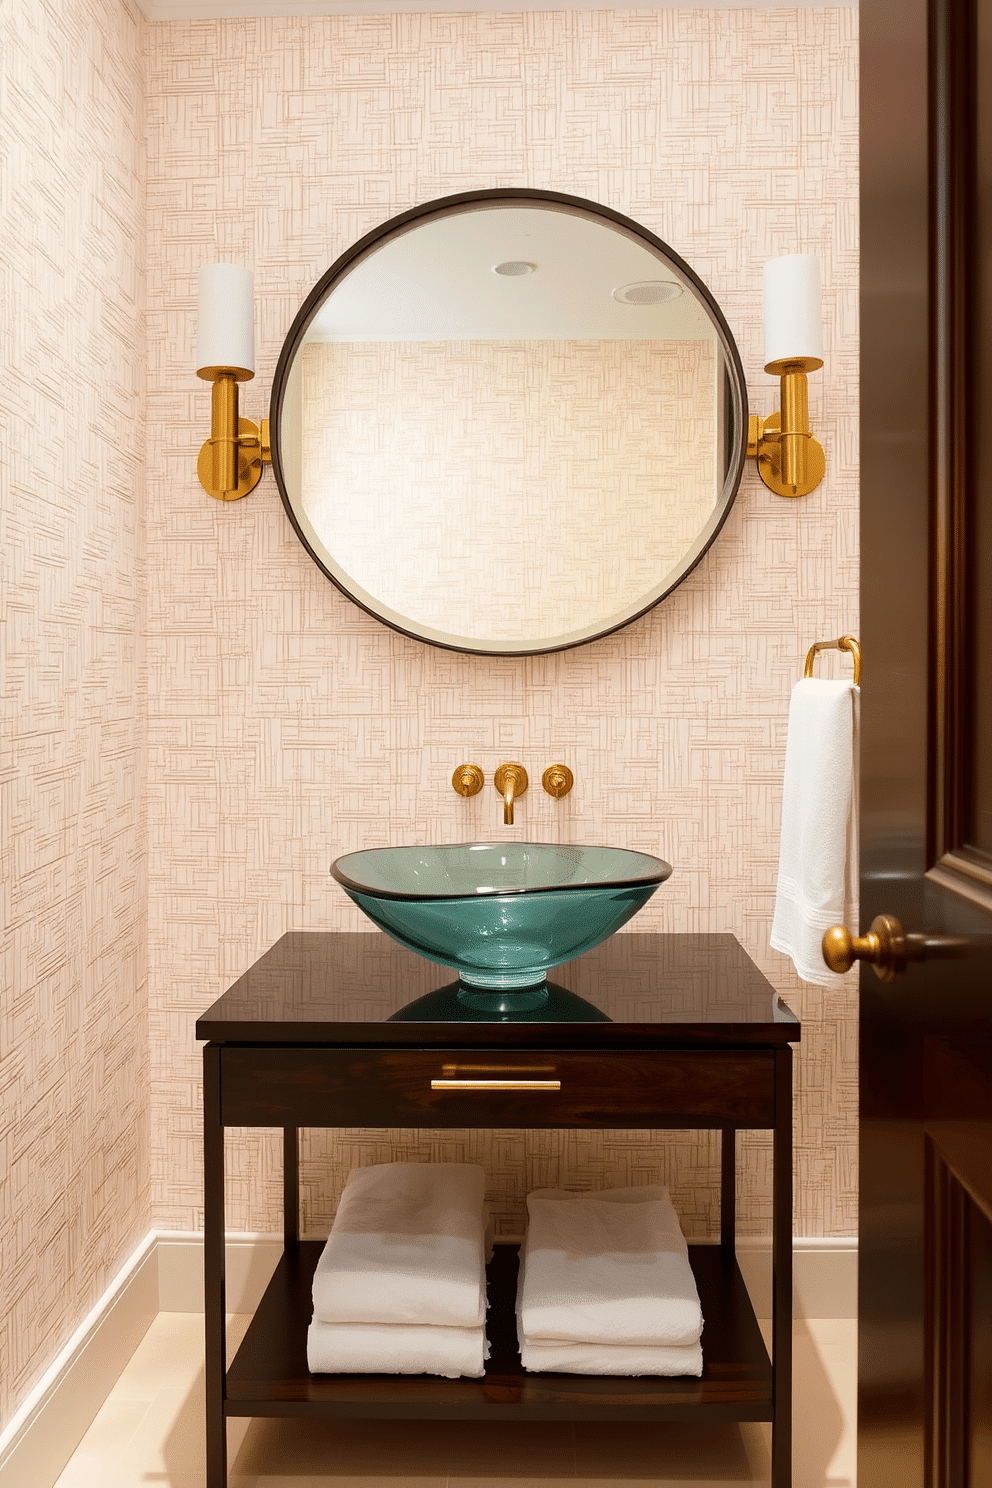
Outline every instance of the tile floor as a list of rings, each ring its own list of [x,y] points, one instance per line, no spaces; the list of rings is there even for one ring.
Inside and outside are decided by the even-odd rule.
[[[482,1424],[475,1422],[310,1423],[259,1419],[230,1426],[230,1488],[472,1488],[492,1479],[521,1488],[557,1488],[565,1482],[599,1488],[735,1488],[768,1482],[768,1428],[749,1424],[712,1427],[587,1423]],[[203,1488],[203,1378],[202,1317],[191,1313],[160,1313],[57,1482],[57,1488]],[[855,1488],[856,1323],[849,1320],[812,1320],[795,1325],[795,1488]],[[229,1346],[235,1349],[250,1319],[236,1316],[229,1322]]]

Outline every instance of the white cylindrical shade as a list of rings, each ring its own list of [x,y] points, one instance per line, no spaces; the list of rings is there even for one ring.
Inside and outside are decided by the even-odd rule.
[[[821,288],[819,259],[814,255],[790,254],[771,259],[764,264],[764,302],[765,366],[793,359],[810,358],[822,363],[823,353]]]
[[[227,263],[205,263],[199,269],[197,371],[221,367],[240,369],[254,374],[254,330],[253,273],[242,265]]]

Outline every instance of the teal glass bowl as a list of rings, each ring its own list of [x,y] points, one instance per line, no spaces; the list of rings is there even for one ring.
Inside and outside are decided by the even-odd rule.
[[[519,1007],[517,994],[528,993],[531,1007],[540,1003],[548,970],[578,956],[605,940],[637,912],[673,872],[668,862],[644,853],[624,849],[534,843],[378,848],[347,854],[333,862],[330,873],[374,923],[409,949],[457,972],[463,988],[486,994],[511,994]],[[490,1006],[485,996],[478,1006]]]

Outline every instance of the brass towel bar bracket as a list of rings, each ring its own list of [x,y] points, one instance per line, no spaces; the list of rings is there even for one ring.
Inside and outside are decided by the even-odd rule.
[[[814,656],[823,650],[836,649],[850,653],[853,660],[853,685],[860,685],[861,671],[861,647],[859,641],[852,635],[844,635],[835,640],[819,641],[811,646],[806,656],[804,670],[804,678],[812,678],[813,672]]]

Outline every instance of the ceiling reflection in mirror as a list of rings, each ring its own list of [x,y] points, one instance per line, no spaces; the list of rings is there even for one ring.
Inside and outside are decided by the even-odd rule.
[[[715,536],[736,494],[744,454],[745,394],[736,348],[715,303],[686,264],[636,225],[574,199],[499,193],[447,201],[396,220],[337,262],[304,306],[283,350],[273,395],[273,444],[279,488],[297,532],[322,570],[357,603],[396,629],[434,644],[489,654],[524,654],[572,646],[615,629],[651,607],[687,575]]]

